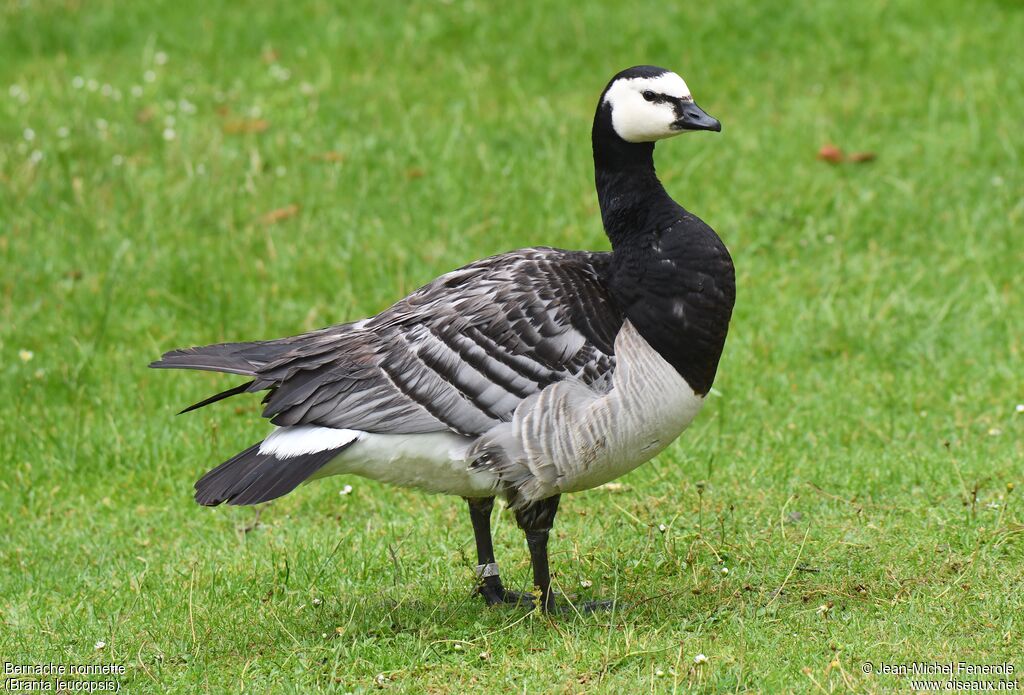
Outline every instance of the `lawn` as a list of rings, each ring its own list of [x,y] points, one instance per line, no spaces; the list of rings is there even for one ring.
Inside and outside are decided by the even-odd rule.
[[[0,0],[0,659],[8,663],[120,664],[119,684],[129,692],[396,692],[877,691],[912,687],[908,677],[877,672],[882,665],[958,661],[1024,667],[1024,234],[1024,47],[1024,5],[1013,1],[904,0],[791,4],[740,2],[521,3],[447,2],[103,2]],[[176,418],[175,411],[239,380],[222,374],[152,372],[146,364],[170,347],[287,335],[372,314],[441,273],[488,254],[531,245],[607,249],[593,189],[589,131],[597,96],[611,74],[638,62],[676,68],[723,129],[659,144],[656,160],[669,193],[720,232],[737,262],[738,301],[715,392],[696,423],[668,451],[612,486],[563,498],[551,554],[559,590],[575,598],[619,598],[615,612],[554,617],[485,607],[473,597],[474,540],[463,502],[341,477],[318,482],[261,508],[200,508],[190,499],[195,478],[267,432],[251,396]],[[498,559],[511,588],[531,581],[525,543],[510,515],[495,515]],[[823,144],[876,155],[872,161],[829,163],[816,157]]]

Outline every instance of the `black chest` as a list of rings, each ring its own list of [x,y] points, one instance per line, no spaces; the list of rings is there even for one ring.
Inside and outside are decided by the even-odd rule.
[[[724,346],[735,298],[735,275],[730,255],[719,237],[700,220],[678,207],[678,219],[652,232],[635,234],[615,246],[608,281],[613,295],[625,315],[650,345],[679,372],[696,393],[705,394],[711,389]]]

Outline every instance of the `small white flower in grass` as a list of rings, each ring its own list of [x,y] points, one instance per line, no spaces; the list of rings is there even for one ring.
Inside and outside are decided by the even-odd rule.
[[[86,83],[86,87],[88,91],[92,92],[96,92],[99,88],[99,84],[97,80],[93,79],[89,79]]]
[[[100,87],[100,92],[103,96],[108,97],[112,96],[113,92],[113,87],[109,84],[105,83]]]
[[[322,603],[322,599],[318,597],[314,598],[312,602],[314,606],[320,606]]]
[[[176,131],[172,128],[165,128],[163,131],[162,136],[165,141],[173,141],[176,137]]]
[[[18,351],[18,356],[21,361],[26,363],[30,361],[34,358],[34,353],[29,350],[22,349]]]
[[[37,149],[33,150],[29,157],[30,163],[37,164],[42,161],[44,157],[44,154],[41,150]]]
[[[1017,413],[1024,413],[1024,403],[1023,403],[1016,405],[1015,410]]]
[[[661,533],[665,533],[667,530],[667,526],[662,523],[658,525],[658,529]]]
[[[665,673],[662,669],[656,669],[654,675],[657,677],[664,677]]]
[[[708,662],[708,658],[702,653],[698,653],[700,654],[695,655],[693,660],[695,665],[701,665]]]
[[[35,371],[33,376],[38,380],[44,379],[45,375],[45,370],[44,370],[40,368]]]
[[[81,76],[76,76],[72,79],[71,84],[74,89],[80,89],[84,87],[85,83],[85,79]]]
[[[98,130],[104,131],[108,129],[108,123],[104,118],[100,118],[95,120],[95,125]]]
[[[275,79],[282,82],[289,80],[291,75],[290,70],[277,63],[273,63],[270,67],[269,71],[271,76]]]
[[[279,178],[283,178],[287,173],[286,167],[282,166],[278,166],[275,170],[275,175]]]
[[[21,97],[24,94],[26,94],[20,85],[14,84],[9,86],[8,92],[9,96],[16,99]]]
[[[197,113],[197,106],[190,101],[186,99],[181,99],[178,103],[178,108],[180,112],[191,115]]]
[[[137,98],[143,96],[143,88],[139,85],[133,85],[130,89],[131,96]]]
[[[321,633],[321,637],[322,639],[326,639],[328,638],[328,634],[326,633]]]
[[[993,510],[997,510],[1001,507],[1000,506],[998,502],[990,502],[985,506],[989,509]]]
[[[124,157],[119,154],[115,154],[111,160],[111,164],[116,167],[121,167],[124,163]]]
[[[988,430],[988,435],[991,436],[998,436],[1002,434],[1002,429],[993,427]]]
[[[720,570],[720,571],[723,576],[728,574],[729,573],[729,569],[726,567],[722,567]]]
[[[481,660],[486,661],[490,659],[491,657],[490,653],[488,651],[484,651],[479,654],[480,661]]]
[[[1004,185],[1005,181],[1004,181],[1003,177],[997,175],[992,177],[990,181],[992,186],[996,187],[1000,187]]]
[[[143,80],[148,83],[155,82],[156,78],[156,73],[152,70],[146,70],[143,75]]]
[[[59,138],[63,139],[69,137],[70,133],[70,129],[66,126],[62,126],[57,128],[56,133]]]
[[[97,641],[94,646],[96,650],[102,650],[106,648],[106,644],[105,641],[100,640],[102,641]]]
[[[353,489],[351,485],[346,484],[339,492],[339,495],[346,496],[352,493]]]
[[[590,588],[592,585],[592,581],[588,579],[584,579],[580,581],[580,586],[584,588]]]
[[[167,53],[162,51],[157,51],[154,56],[154,62],[158,65],[166,65],[169,59]]]
[[[382,673],[378,673],[375,677],[375,682],[378,686],[383,687],[387,683],[388,679],[386,675]]]
[[[36,135],[35,131],[31,128],[25,128],[22,134],[24,139],[30,142],[35,140]]]
[[[175,117],[172,115],[167,115],[164,119],[164,123],[165,127],[172,127],[175,125],[176,121]]]
[[[196,165],[195,171],[198,176],[202,176],[206,174],[206,167],[202,162]]]

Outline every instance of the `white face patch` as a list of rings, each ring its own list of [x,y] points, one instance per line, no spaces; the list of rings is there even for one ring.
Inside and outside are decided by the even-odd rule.
[[[615,81],[605,94],[605,102],[611,106],[612,125],[617,134],[626,142],[650,142],[676,135],[682,132],[671,127],[678,117],[672,103],[647,101],[642,94],[647,91],[671,97],[692,100],[689,89],[681,77],[670,71],[656,77],[646,78],[624,78]]]

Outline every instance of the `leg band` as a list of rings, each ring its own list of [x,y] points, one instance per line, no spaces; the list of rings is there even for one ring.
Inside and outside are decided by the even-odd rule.
[[[478,578],[483,579],[494,576],[495,577],[499,576],[499,568],[497,562],[492,562],[490,563],[482,564],[476,566],[475,571]]]

